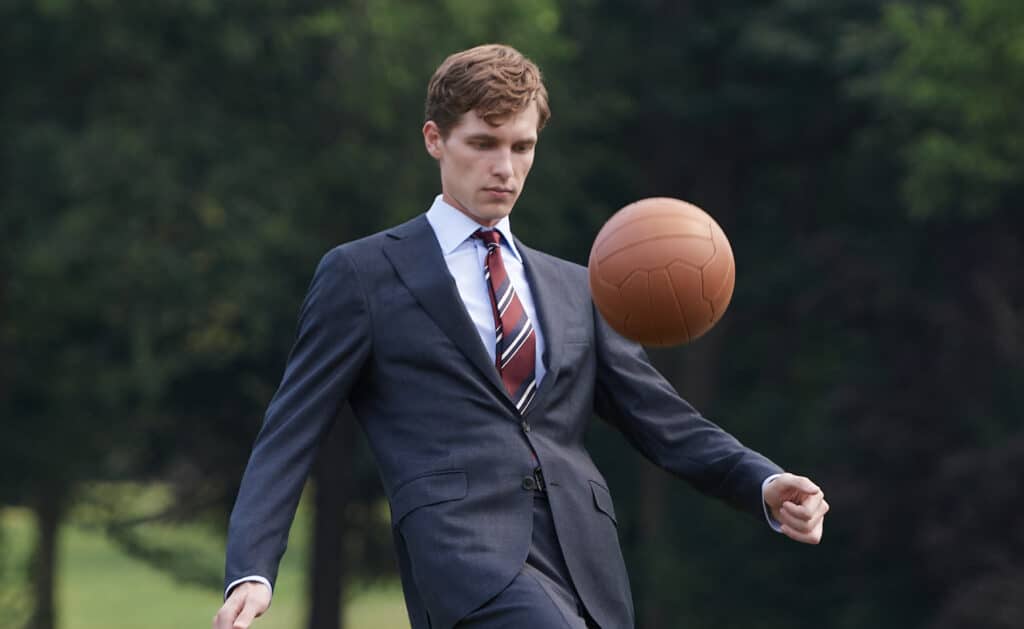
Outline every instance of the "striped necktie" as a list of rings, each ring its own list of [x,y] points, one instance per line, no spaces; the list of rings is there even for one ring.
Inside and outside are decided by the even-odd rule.
[[[479,230],[472,235],[484,242],[488,250],[486,257],[484,271],[488,284],[495,324],[496,342],[496,365],[505,386],[520,413],[524,413],[536,393],[535,367],[536,345],[534,328],[510,281],[503,262],[500,246],[500,233],[495,230]]]

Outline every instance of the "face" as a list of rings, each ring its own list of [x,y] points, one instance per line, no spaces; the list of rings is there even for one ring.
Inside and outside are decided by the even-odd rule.
[[[447,138],[443,137],[436,123],[429,121],[422,127],[427,152],[439,162],[443,197],[445,201],[483,226],[492,227],[510,213],[522,190],[533,162],[538,135],[537,129],[539,118],[536,104],[532,103],[527,109],[520,113],[501,120],[501,124],[491,125],[473,111],[467,112],[449,132]]]

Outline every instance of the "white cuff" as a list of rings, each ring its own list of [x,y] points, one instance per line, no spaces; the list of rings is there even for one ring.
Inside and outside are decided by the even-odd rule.
[[[236,580],[230,583],[225,590],[224,596],[225,600],[229,595],[232,589],[244,582],[256,582],[264,584],[270,591],[272,598],[273,594],[273,589],[268,579],[257,575],[251,575]]]
[[[773,474],[765,479],[762,484],[762,503],[765,517],[770,527],[775,531],[781,533],[781,524],[772,517],[768,506],[764,499],[764,493],[767,486],[782,474]]]

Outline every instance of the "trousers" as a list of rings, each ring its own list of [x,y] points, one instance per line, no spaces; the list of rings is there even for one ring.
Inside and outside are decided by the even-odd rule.
[[[584,629],[600,629],[587,612],[574,587],[559,544],[546,493],[538,491],[534,495],[533,516],[533,530],[528,558],[522,569],[512,582],[495,597],[456,624],[456,629]]]

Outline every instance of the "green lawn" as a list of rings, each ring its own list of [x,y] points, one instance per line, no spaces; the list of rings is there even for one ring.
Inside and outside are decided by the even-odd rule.
[[[210,627],[212,617],[221,603],[221,592],[178,583],[168,575],[124,554],[100,532],[78,524],[69,524],[61,531],[58,595],[58,620],[60,629],[174,629]],[[273,603],[267,614],[254,625],[254,629],[302,629],[305,617],[304,566],[307,552],[305,510],[301,508],[280,571]],[[355,629],[409,629],[400,588],[395,585],[360,589],[349,602],[344,611],[348,627]],[[30,513],[20,509],[0,510],[0,522],[5,532],[5,549],[12,552],[6,563],[22,561],[29,548],[34,533]],[[179,538],[184,545],[216,563],[224,561],[222,540],[199,528],[179,529],[160,532],[172,540]]]

